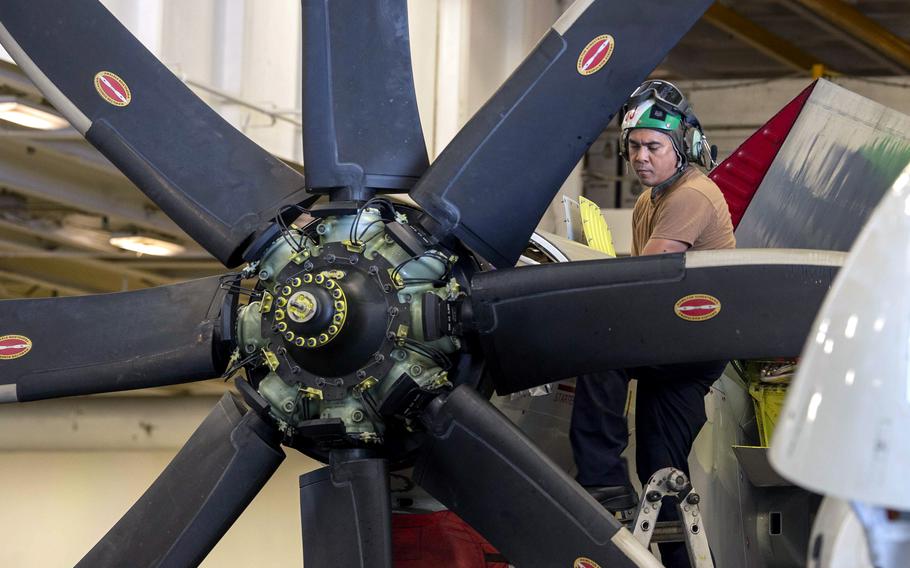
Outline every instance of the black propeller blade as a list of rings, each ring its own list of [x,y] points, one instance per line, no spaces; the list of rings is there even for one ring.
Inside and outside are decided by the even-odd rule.
[[[227,361],[220,342],[230,340],[236,298],[223,289],[221,276],[178,284],[122,293],[76,297],[10,300],[0,301],[0,402],[13,402],[168,385],[212,378],[224,371]]]
[[[406,0],[303,0],[304,73],[303,102],[304,117],[304,152],[306,159],[307,186],[313,191],[331,192],[335,200],[367,199],[372,190],[391,191],[408,191],[428,167],[428,159],[417,107],[411,64]]]
[[[390,493],[387,461],[358,455],[362,451],[354,450],[348,451],[338,450],[330,454],[330,465],[305,475],[300,478],[302,523],[304,547],[304,565],[317,567],[340,566],[347,568],[392,568]]]
[[[252,237],[266,226],[283,205],[299,203],[306,198],[303,177],[260,148],[217,115],[135,39],[98,1],[94,0],[0,2],[0,42],[52,102],[78,130],[196,241],[229,267],[238,264]]]
[[[644,9],[639,3],[602,0],[577,0],[513,74],[450,143],[410,194],[439,224],[430,230],[440,239],[452,234],[500,268],[513,266],[550,201],[588,147],[603,130],[624,101],[709,6],[712,0],[667,0]]]
[[[650,565],[643,559],[650,555],[609,513],[543,453],[503,415],[471,388],[463,386],[433,402],[428,410],[428,427],[432,439],[415,469],[415,481],[489,540],[512,564],[523,568],[565,566],[579,566],[579,558],[587,558],[602,566],[618,567],[659,566],[652,556]]]
[[[123,517],[88,553],[77,566],[82,568],[161,567],[182,567],[197,566],[237,519],[277,469],[285,455],[278,444],[276,431],[252,412],[248,412],[232,395],[226,393],[173,460],[152,485]]]
[[[741,250],[717,251],[535,266],[481,273],[473,278],[473,308],[475,320],[499,394],[505,394],[575,375],[615,368],[741,358],[790,357],[799,356],[822,301],[845,256],[840,252]]]

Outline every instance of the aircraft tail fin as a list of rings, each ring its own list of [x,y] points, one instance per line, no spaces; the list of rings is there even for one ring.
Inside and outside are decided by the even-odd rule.
[[[727,200],[734,228],[738,226],[752,199],[790,132],[817,83],[813,82],[746,140],[727,158],[712,171],[709,176],[719,187]]]
[[[825,80],[817,80],[747,140],[711,174],[727,199],[736,230],[737,245],[741,248],[788,248],[848,251],[877,203],[910,161],[910,117]]]

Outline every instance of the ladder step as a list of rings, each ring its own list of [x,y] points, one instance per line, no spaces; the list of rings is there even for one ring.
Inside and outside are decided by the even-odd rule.
[[[659,521],[654,530],[651,540],[652,543],[685,542],[685,538],[681,521]]]

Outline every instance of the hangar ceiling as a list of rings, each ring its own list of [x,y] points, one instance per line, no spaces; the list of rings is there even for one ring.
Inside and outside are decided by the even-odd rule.
[[[910,5],[902,0],[733,0],[716,2],[670,54],[658,71],[670,78],[701,79],[779,77],[811,74],[813,64],[824,65],[826,73],[869,76],[908,75],[910,71]]]
[[[0,120],[0,298],[35,297],[119,291],[169,283],[219,273],[220,265],[196,245],[72,129],[47,132],[28,130]],[[739,0],[716,4],[658,68],[654,75],[677,79],[762,78],[812,75],[814,65],[824,65],[824,72],[868,76],[910,75],[910,3],[898,0]],[[138,256],[107,244],[108,235],[135,233],[157,236],[182,244],[186,252],[172,257]],[[40,95],[14,65],[0,62],[0,95],[43,102]]]

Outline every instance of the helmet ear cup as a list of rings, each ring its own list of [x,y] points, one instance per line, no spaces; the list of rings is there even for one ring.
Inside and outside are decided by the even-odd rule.
[[[705,141],[704,137],[700,129],[696,127],[688,128],[685,138],[686,144],[686,153],[687,159],[691,162],[696,163],[700,163],[703,153],[703,148]]]
[[[713,153],[717,147],[712,148],[708,140],[699,127],[690,127],[686,133],[685,137],[687,161],[697,164],[709,170],[716,166]]]

